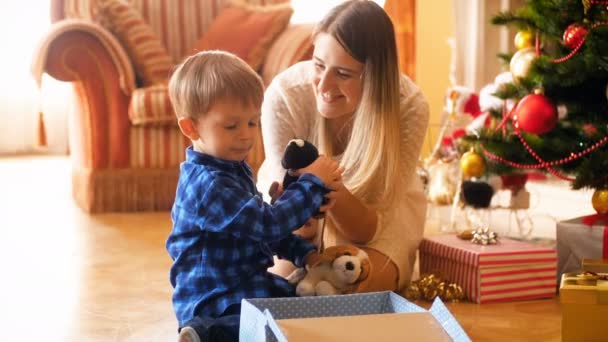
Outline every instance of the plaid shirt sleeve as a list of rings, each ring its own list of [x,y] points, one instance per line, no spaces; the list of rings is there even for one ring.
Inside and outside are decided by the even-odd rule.
[[[242,187],[237,181],[229,177],[214,177],[201,202],[208,204],[200,210],[206,211],[200,217],[206,220],[199,225],[206,230],[231,234],[239,238],[246,238],[261,242],[270,242],[282,239],[288,234],[302,226],[319,210],[325,194],[329,191],[319,178],[311,174],[304,174],[284,192],[280,198],[272,205],[264,202],[259,193],[253,194]]]

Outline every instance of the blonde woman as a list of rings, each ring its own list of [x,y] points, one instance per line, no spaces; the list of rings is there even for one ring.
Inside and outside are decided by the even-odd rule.
[[[345,169],[343,176],[344,186],[331,194],[336,204],[327,212],[325,223],[312,221],[298,231],[300,235],[326,247],[338,244],[353,243],[365,249],[369,254],[373,268],[371,279],[359,292],[386,290],[400,291],[408,284],[411,278],[416,252],[423,234],[426,203],[421,183],[415,171],[428,122],[428,105],[419,88],[407,77],[399,73],[394,31],[391,21],[383,9],[374,2],[353,0],[340,4],[318,23],[313,33],[314,51],[312,60],[296,64],[276,77],[267,89],[262,107],[262,128],[266,158],[258,173],[258,189],[269,189],[270,197],[276,197],[283,189],[277,182],[283,178],[284,171],[279,163],[287,142],[295,137],[307,139],[316,144],[321,153],[338,160]],[[288,261],[276,260],[276,265],[270,270],[284,277],[295,268]]]

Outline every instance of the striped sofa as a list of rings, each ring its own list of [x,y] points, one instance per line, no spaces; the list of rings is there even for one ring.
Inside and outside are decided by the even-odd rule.
[[[133,63],[120,41],[97,20],[97,6],[102,0],[51,0],[52,27],[41,43],[32,66],[32,74],[39,82],[45,72],[57,79],[72,83],[75,96],[74,104],[69,116],[69,143],[73,169],[73,196],[77,204],[87,212],[148,211],[168,210],[173,203],[180,162],[189,143],[180,133],[167,95],[166,82],[147,84],[136,78]],[[204,33],[227,0],[129,0],[131,7],[135,8],[158,36],[174,64],[192,52],[192,46]],[[299,60],[311,58],[310,25],[290,25],[273,42],[259,72],[267,84],[276,74]],[[248,158],[255,172],[263,160],[262,138]],[[266,5],[286,0],[247,0],[251,4]]]

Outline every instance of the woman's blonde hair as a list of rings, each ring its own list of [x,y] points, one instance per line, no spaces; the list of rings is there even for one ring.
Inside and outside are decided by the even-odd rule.
[[[178,118],[197,118],[201,115],[208,112],[210,108],[218,99],[229,99],[244,106],[250,106],[261,107],[264,91],[263,83],[259,75],[244,61],[235,55],[227,52],[212,50],[200,52],[186,58],[181,64],[177,66],[169,81],[168,90],[169,96],[175,112]]]
[[[349,141],[342,157],[342,164],[345,168],[345,182],[353,194],[370,204],[380,206],[390,206],[393,199],[394,189],[401,184],[399,168],[400,150],[400,79],[394,30],[391,20],[383,9],[373,1],[353,0],[342,3],[334,8],[317,25],[313,33],[313,38],[322,32],[333,36],[353,58],[364,64],[362,78],[363,86],[361,100],[353,116],[352,130]],[[326,118],[322,118],[317,121],[318,144],[321,151],[332,156],[332,139]]]

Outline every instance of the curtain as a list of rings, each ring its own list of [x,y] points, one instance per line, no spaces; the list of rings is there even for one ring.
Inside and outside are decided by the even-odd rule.
[[[491,24],[491,18],[499,12],[516,9],[522,5],[525,0],[507,0],[495,1],[473,0],[464,1],[460,0],[452,0],[452,4],[454,19],[454,47],[450,78],[453,84],[462,85],[477,91],[485,85],[493,82],[495,77],[506,69],[497,57],[498,53],[514,52],[513,40],[516,30],[510,30],[503,26],[496,26]]]
[[[398,51],[399,65],[401,72],[409,76],[410,78],[415,79],[415,36],[416,0],[386,0],[384,6],[385,11],[387,12],[394,24],[396,37],[396,43]]]

